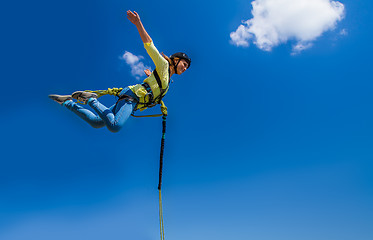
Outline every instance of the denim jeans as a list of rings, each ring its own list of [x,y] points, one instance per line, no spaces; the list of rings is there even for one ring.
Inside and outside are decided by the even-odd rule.
[[[72,101],[66,101],[63,105],[69,109],[91,125],[92,127],[96,128],[100,128],[105,126],[112,132],[118,132],[123,126],[129,117],[136,109],[137,104],[139,100],[137,96],[127,87],[125,87],[118,96],[122,96],[124,94],[131,96],[135,101],[132,101],[124,99],[113,105],[109,108],[102,104],[95,98],[90,98],[87,103],[97,114]]]

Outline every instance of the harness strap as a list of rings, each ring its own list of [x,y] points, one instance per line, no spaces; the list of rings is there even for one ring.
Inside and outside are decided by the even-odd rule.
[[[165,93],[169,87],[169,84],[170,78],[169,78],[167,86],[164,90],[162,84],[162,83],[160,78],[158,74],[156,68],[154,71],[154,75],[155,77],[160,90],[160,95],[156,98],[159,98],[160,101],[164,96]]]
[[[161,80],[155,68],[154,73],[154,75],[160,90],[160,95],[163,95],[163,91],[164,92]]]
[[[134,102],[135,100],[133,97],[125,94],[124,94],[120,96],[118,96],[118,98],[117,102],[116,102],[114,107],[112,111],[115,112],[118,104],[119,102],[120,101],[125,100],[130,102]]]

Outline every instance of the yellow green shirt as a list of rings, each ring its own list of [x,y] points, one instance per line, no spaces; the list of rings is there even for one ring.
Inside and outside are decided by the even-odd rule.
[[[163,89],[167,90],[164,94],[168,91],[169,77],[169,64],[167,60],[160,54],[152,42],[148,43],[144,43],[144,46],[147,52],[153,61],[156,67],[156,69],[161,81]],[[139,97],[139,103],[137,109],[144,110],[144,104],[140,103],[145,103],[149,101],[149,97],[145,88],[140,84],[136,84],[128,87]],[[153,71],[150,76],[146,78],[143,82],[148,84],[152,91],[154,99],[158,97],[161,93]]]

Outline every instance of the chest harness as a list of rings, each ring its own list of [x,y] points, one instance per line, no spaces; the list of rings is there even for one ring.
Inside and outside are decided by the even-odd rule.
[[[149,101],[145,101],[145,96],[144,98],[144,102],[140,101],[139,100],[140,107],[137,109],[141,110],[146,108],[150,108],[158,104],[160,104],[162,99],[165,95],[169,88],[170,80],[170,68],[168,68],[168,72],[169,76],[167,84],[164,89],[162,82],[156,69],[153,72],[155,78],[158,85],[159,91],[160,89],[160,94],[156,97],[154,97],[154,94],[150,87],[148,83],[145,83],[147,82],[141,84],[145,89],[147,92],[147,94],[145,94],[149,97]]]

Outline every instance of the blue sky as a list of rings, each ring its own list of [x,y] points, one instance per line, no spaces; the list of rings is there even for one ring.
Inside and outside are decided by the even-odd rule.
[[[172,77],[174,81],[165,99],[169,112],[165,152],[163,196],[166,239],[334,240],[371,240],[373,236],[373,152],[373,132],[371,55],[372,1],[343,0],[344,12],[342,19],[329,19],[314,29],[324,28],[320,35],[313,34],[299,22],[302,31],[287,35],[288,25],[270,25],[272,19],[266,18],[269,29],[286,40],[275,45],[276,38],[269,39],[271,50],[259,47],[259,33],[243,23],[250,19],[256,23],[260,16],[253,14],[251,1],[111,1],[68,1],[61,2],[39,1],[19,1],[3,4],[1,18],[2,33],[1,46],[2,111],[0,117],[2,132],[0,171],[0,239],[11,240],[139,239],[144,240],[159,238],[157,177],[161,126],[161,119],[130,119],[122,131],[114,135],[106,129],[94,129],[46,96],[52,93],[67,94],[79,90],[126,86],[139,82],[122,56],[127,51],[138,57],[145,66],[154,66],[144,49],[136,28],[123,15],[128,9],[137,11],[159,51],[169,54],[185,50],[192,58],[192,66],[184,75]],[[249,37],[245,39],[249,46],[236,46],[229,35],[244,25]],[[300,43],[308,48],[297,53],[293,47]],[[116,100],[112,97],[103,97],[102,101],[109,105]],[[279,11],[280,18],[288,13]],[[312,37],[305,41],[304,34]],[[266,0],[256,2],[261,6]]]

